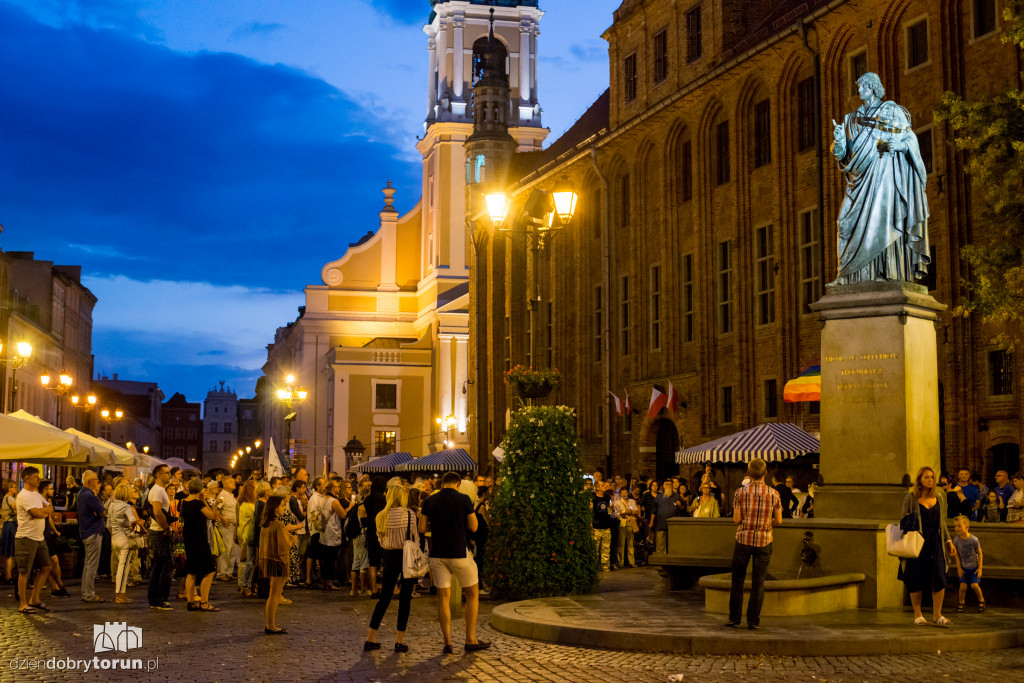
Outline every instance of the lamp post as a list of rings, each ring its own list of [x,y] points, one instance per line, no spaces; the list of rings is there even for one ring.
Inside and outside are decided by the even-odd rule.
[[[70,398],[73,409],[81,409],[85,411],[87,418],[86,432],[92,434],[92,410],[97,406],[97,396],[94,394],[89,394],[84,398],[74,393]],[[76,425],[77,427],[77,418]]]
[[[70,390],[73,383],[73,378],[65,372],[59,374],[57,383],[53,383],[50,374],[44,374],[40,376],[40,382],[44,389],[49,389],[53,391],[57,394],[56,416],[56,426],[61,429],[61,418],[63,398]]]
[[[26,341],[20,341],[15,344],[16,355],[12,356],[0,361],[6,364],[12,371],[11,398],[11,408],[16,410],[17,383],[17,379],[16,375],[17,369],[25,365],[31,356],[32,352],[32,345]],[[3,411],[6,415],[8,411],[7,407],[6,394],[3,401]],[[2,344],[0,344],[0,351],[2,351]]]
[[[298,407],[306,398],[308,393],[304,387],[295,388],[296,379],[294,375],[290,374],[285,377],[285,386],[277,390],[277,396],[287,411],[284,419],[286,426],[286,448],[288,452],[289,462],[290,468],[292,456],[291,433],[292,423],[296,420]]]
[[[454,446],[454,442],[452,438],[451,433],[458,421],[454,414],[450,414],[444,417],[438,417],[436,420],[437,424],[440,425],[443,430],[445,435],[444,448],[446,449]]]
[[[537,256],[554,237],[571,222],[578,206],[578,193],[564,180],[556,184],[554,190],[533,189],[522,209],[509,219],[508,214],[511,201],[504,190],[494,188],[483,193],[488,215],[494,230],[505,232],[507,236],[521,235],[526,237],[530,260],[527,265],[528,277],[532,279],[527,288],[534,293],[528,299],[528,309],[530,321],[530,342],[529,347],[530,365],[534,366],[537,330],[535,316],[537,308],[542,300],[539,289],[539,279],[537,275]]]

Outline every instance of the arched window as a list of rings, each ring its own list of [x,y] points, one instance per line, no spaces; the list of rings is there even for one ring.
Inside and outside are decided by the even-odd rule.
[[[484,174],[486,163],[486,157],[481,154],[476,157],[475,163],[474,178],[475,178],[474,182],[479,183],[484,182],[485,179]]]
[[[475,41],[473,45],[472,70],[472,83],[474,84],[479,80],[483,73],[484,63],[484,55],[487,49],[488,43],[488,36],[483,36]],[[504,66],[504,71],[507,76],[508,56],[507,49],[502,42],[496,39],[497,49],[501,56],[501,62]]]

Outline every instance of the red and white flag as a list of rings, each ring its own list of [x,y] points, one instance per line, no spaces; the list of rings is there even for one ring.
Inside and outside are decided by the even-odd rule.
[[[652,390],[651,402],[647,414],[647,418],[653,421],[662,408],[666,406],[669,397],[655,386]]]
[[[634,408],[628,393],[629,392],[624,390],[625,399],[624,400],[624,409],[626,414],[632,414]]]
[[[667,407],[670,413],[675,414],[678,404],[678,395],[670,380],[669,382],[667,403]]]
[[[609,393],[614,401],[616,414],[622,417],[623,413],[623,404],[621,399],[609,390]]]

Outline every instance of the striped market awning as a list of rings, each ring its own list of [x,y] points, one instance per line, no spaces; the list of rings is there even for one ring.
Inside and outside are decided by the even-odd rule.
[[[413,456],[407,452],[395,452],[388,454],[376,457],[366,462],[352,467],[352,471],[363,473],[391,473],[396,471],[402,464],[413,460]]]
[[[690,464],[707,462],[746,463],[757,456],[768,462],[777,462],[813,453],[819,452],[820,446],[819,440],[793,424],[783,423],[767,423],[742,432],[678,452],[676,456],[677,463]]]
[[[796,378],[787,382],[784,388],[784,402],[812,402],[821,400],[821,369],[819,364],[807,368]]]
[[[448,471],[465,472],[476,472],[477,464],[465,449],[456,448],[442,450],[426,456],[412,460],[401,465],[398,469],[402,471],[440,472]]]

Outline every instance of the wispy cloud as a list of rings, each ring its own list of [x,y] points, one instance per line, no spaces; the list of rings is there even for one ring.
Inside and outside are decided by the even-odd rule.
[[[141,260],[143,257],[137,254],[129,254],[111,245],[93,245],[69,243],[67,248],[82,252],[89,255],[104,258],[123,260]]]
[[[254,37],[264,37],[284,30],[287,28],[284,24],[276,22],[263,22],[256,21],[240,26],[231,33],[231,40],[239,41]]]

